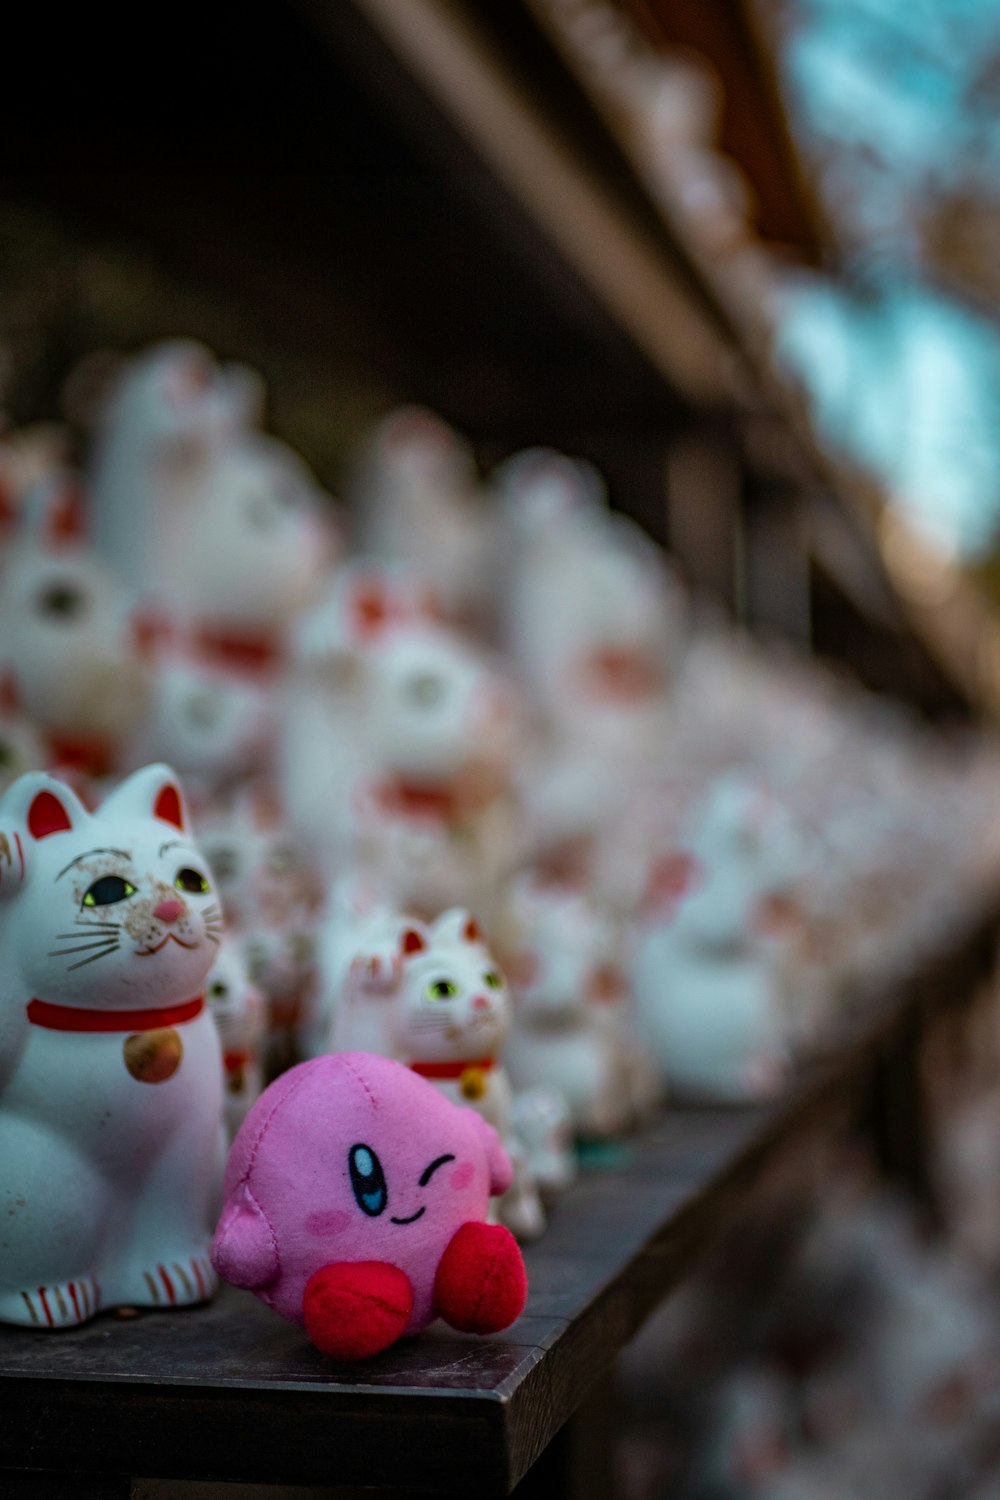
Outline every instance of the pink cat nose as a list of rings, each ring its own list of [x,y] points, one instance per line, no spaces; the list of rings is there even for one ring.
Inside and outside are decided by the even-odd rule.
[[[481,1010],[490,1008],[490,1002],[488,998],[482,995],[476,995],[471,1002],[473,1009]]]
[[[184,903],[175,898],[171,897],[161,900],[153,910],[153,916],[162,922],[169,923],[178,919],[185,911]]]

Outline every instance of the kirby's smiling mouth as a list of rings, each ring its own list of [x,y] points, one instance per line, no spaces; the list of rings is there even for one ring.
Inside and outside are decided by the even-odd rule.
[[[417,1220],[424,1214],[426,1210],[425,1206],[421,1206],[414,1215],[404,1218],[399,1218],[391,1215],[391,1222],[398,1225],[404,1225],[413,1223]]]

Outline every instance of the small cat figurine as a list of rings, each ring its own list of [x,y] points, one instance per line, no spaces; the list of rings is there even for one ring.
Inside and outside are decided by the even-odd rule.
[[[781,964],[783,941],[774,933],[773,912],[780,902],[790,902],[799,859],[795,835],[785,811],[739,773],[731,773],[715,782],[692,827],[685,847],[665,863],[661,874],[667,899],[638,929],[632,958],[638,1027],[668,1086],[693,1096],[731,1103],[764,1098],[779,1092],[786,1080],[790,1058],[788,1008],[784,991],[791,977]]]
[[[0,798],[0,1187],[3,1233],[0,1261],[0,1321],[42,1328],[71,1327],[112,1306],[179,1306],[205,1301],[216,1285],[207,1250],[225,1146],[221,1128],[222,1064],[218,1038],[202,990],[222,936],[222,917],[205,862],[192,841],[181,794],[170,768],[151,764],[120,783],[97,810],[89,813],[68,786],[40,772],[22,776]]]
[[[224,1115],[229,1141],[233,1139],[247,1114],[262,1091],[264,1084],[262,1059],[267,1028],[267,1004],[263,992],[251,981],[242,947],[238,940],[227,933],[219,948],[205,987],[205,995],[219,1034],[221,1044],[224,1085]]]
[[[510,1001],[506,980],[496,965],[473,916],[457,907],[428,925],[412,923],[401,936],[402,976],[393,1020],[398,1055],[455,1103],[470,1105],[496,1129],[514,1164],[514,1182],[499,1204],[500,1221],[522,1239],[535,1238],[544,1228],[544,1213],[525,1149],[515,1137],[512,1120],[512,1092],[507,1074],[498,1054],[510,1024]]]
[[[500,882],[517,861],[521,835],[512,781],[518,719],[518,695],[496,662],[436,619],[411,582],[370,564],[353,563],[340,571],[323,605],[308,616],[297,635],[294,672],[278,750],[279,788],[299,840],[332,875],[350,867],[380,887],[389,902],[430,917],[459,902],[487,912]]]
[[[575,1133],[584,1138],[603,1139],[623,1135],[636,1120],[635,1065],[627,1014],[627,982],[618,970],[618,935],[601,907],[584,892],[563,889],[529,877],[513,893],[520,926],[520,945],[510,969],[515,999],[515,1021],[504,1053],[515,1088],[531,1089],[547,1085],[558,1089],[566,1099]]]
[[[451,909],[429,924],[380,904],[361,883],[344,881],[339,884],[319,950],[326,997],[324,1012],[332,1017],[329,1050],[340,1052],[364,1048],[406,1063],[454,1103],[472,1107],[497,1131],[514,1164],[514,1182],[499,1205],[499,1219],[521,1239],[534,1238],[544,1228],[544,1213],[525,1149],[513,1131],[511,1086],[498,1055],[510,1021],[510,1006],[506,981],[493,959],[474,918],[464,908]]]
[[[82,537],[83,517],[79,489],[72,475],[58,473],[25,497],[15,538],[5,550],[0,568],[0,675],[6,707],[23,713],[43,740],[43,763],[104,776],[118,763],[120,751],[134,732],[148,702],[149,676],[142,643],[129,612],[127,589]]]

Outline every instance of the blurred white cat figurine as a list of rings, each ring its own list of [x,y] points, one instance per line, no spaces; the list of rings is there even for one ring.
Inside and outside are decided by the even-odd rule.
[[[286,826],[277,803],[262,786],[246,787],[224,807],[216,807],[199,820],[200,844],[215,875],[226,918],[227,932],[238,938],[251,981],[265,996],[269,1025],[284,1032],[299,1026],[314,983],[313,937],[321,891],[319,876],[302,853],[301,843]]]
[[[503,1054],[513,1083],[518,1090],[548,1085],[558,1088],[567,1101],[575,1134],[597,1139],[623,1134],[634,1121],[628,1057],[619,1028],[600,1012],[609,1005],[612,989],[624,988],[625,979],[616,966],[616,946],[611,924],[584,894],[530,881],[522,884],[514,895],[520,930],[517,955],[509,967],[515,1000],[514,1023]]]
[[[93,481],[95,534],[102,551],[130,581],[157,667],[155,703],[130,754],[130,765],[148,756],[169,755],[183,769],[191,791],[209,794],[268,760],[280,711],[275,690],[283,677],[288,632],[315,595],[340,543],[332,505],[302,461],[282,443],[256,429],[263,395],[259,378],[243,367],[219,367],[205,348],[186,340],[155,346],[126,367],[110,397],[96,451]]]
[[[267,1005],[263,993],[250,979],[240,944],[232,936],[226,936],[220,946],[205,986],[205,995],[220,1037],[224,1085],[224,1114],[230,1142],[263,1088],[262,1052],[267,1028]]]
[[[46,741],[44,762],[97,775],[107,774],[117,763],[119,750],[134,729],[148,700],[149,673],[140,642],[130,618],[126,588],[82,539],[83,515],[74,477],[59,472],[25,498],[15,539],[4,552],[0,574],[0,676],[7,705],[23,712]]]
[[[656,1055],[669,1088],[725,1101],[752,1099],[775,1093],[785,1081],[788,1055],[779,944],[770,932],[770,912],[787,897],[796,866],[796,854],[788,823],[764,793],[734,776],[718,782],[697,822],[689,847],[670,862],[666,908],[652,917],[637,935],[633,973],[639,1028]]]
[[[207,1254],[222,1156],[222,1068],[218,1038],[202,992],[221,937],[221,915],[205,863],[190,837],[181,794],[168,767],[153,765],[130,776],[91,814],[63,783],[37,772],[21,778],[0,798],[0,1174],[4,1250],[0,1263],[0,1320],[40,1328],[70,1327],[111,1306],[185,1306],[207,1299],[216,1284]]]
[[[420,407],[403,407],[386,416],[371,437],[357,471],[352,489],[355,513],[359,516],[362,549],[383,561],[404,566],[415,579],[432,587],[448,619],[481,623],[497,577],[490,553],[495,551],[495,523],[476,472],[473,454],[465,441],[438,416]]]
[[[334,872],[352,868],[379,887],[390,904],[431,917],[460,901],[487,912],[498,885],[516,858],[521,830],[510,786],[518,704],[511,685],[493,662],[431,616],[422,592],[385,569],[356,563],[342,570],[323,605],[303,621],[296,638],[296,663],[282,726],[279,765],[281,792],[294,828],[305,848]]]

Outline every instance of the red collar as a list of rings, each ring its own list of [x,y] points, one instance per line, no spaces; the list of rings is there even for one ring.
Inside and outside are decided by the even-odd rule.
[[[458,820],[466,809],[465,801],[453,783],[426,784],[414,783],[397,778],[383,784],[379,789],[380,802],[386,811],[397,816],[420,818],[432,818],[439,821],[452,822]]]
[[[460,1079],[467,1071],[474,1070],[486,1073],[495,1068],[495,1058],[488,1058],[454,1061],[430,1062],[413,1062],[409,1064],[410,1069],[422,1077],[430,1079]]]
[[[277,633],[227,630],[222,626],[201,625],[194,634],[194,645],[199,654],[208,662],[250,674],[264,674],[272,672],[282,664],[285,658],[283,643]]]
[[[28,1019],[32,1024],[49,1030],[82,1033],[142,1032],[179,1025],[196,1018],[204,1008],[203,996],[199,995],[190,1000],[169,1007],[128,1010],[93,1009],[55,1004],[38,999],[32,999],[27,1006]]]

